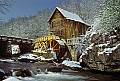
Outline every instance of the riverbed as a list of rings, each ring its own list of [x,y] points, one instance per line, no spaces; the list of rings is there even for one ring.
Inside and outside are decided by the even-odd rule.
[[[10,80],[11,78],[13,79],[17,79],[19,81],[120,81],[120,79],[118,74],[107,73],[95,72],[89,70],[85,71],[77,71],[67,70],[63,69],[62,72],[57,72],[59,73],[53,72],[47,72],[47,75],[45,72],[46,68],[51,67],[49,66],[53,65],[52,63],[42,62],[29,63],[23,62],[19,62],[15,61],[17,62],[0,62],[0,69],[2,69],[7,73],[9,73],[12,68],[26,68],[33,71],[34,73],[35,74],[31,77],[8,77],[9,81],[13,81],[15,80]],[[39,74],[38,71],[38,70],[40,70]]]

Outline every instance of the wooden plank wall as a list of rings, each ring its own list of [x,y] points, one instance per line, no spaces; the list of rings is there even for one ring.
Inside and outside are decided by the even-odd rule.
[[[66,39],[75,38],[79,36],[80,35],[84,35],[88,27],[86,25],[79,22],[68,19],[66,19],[57,9],[54,14],[52,16],[50,22],[49,20],[50,32],[51,30],[53,34],[58,36],[62,38],[62,39]]]

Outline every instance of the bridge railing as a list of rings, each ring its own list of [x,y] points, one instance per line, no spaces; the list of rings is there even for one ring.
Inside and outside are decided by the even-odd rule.
[[[11,42],[9,41],[14,42],[12,41],[19,43],[17,42],[28,43],[33,43],[33,39],[31,39],[19,37],[12,36],[0,35],[0,40],[3,41],[7,41]]]

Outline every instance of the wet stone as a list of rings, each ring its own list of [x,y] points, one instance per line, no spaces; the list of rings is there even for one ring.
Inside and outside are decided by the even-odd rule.
[[[61,72],[62,71],[62,67],[60,66],[52,66],[48,68],[48,71],[55,72]]]
[[[0,70],[0,80],[3,80],[5,77],[5,73],[1,68]]]
[[[19,70],[15,72],[15,76],[27,77],[31,77],[32,75],[31,71],[25,68],[20,68],[22,69],[17,69]]]

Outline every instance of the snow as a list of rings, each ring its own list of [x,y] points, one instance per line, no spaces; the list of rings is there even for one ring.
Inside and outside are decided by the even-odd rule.
[[[38,49],[36,50],[32,50],[33,53],[47,53],[47,52],[40,50],[42,49]]]
[[[87,54],[87,51],[83,51],[85,52],[82,52],[82,54],[79,59],[79,62],[82,62],[82,57]]]
[[[113,49],[114,48],[105,48],[103,52],[108,53],[112,53]]]
[[[98,52],[98,56],[104,54],[104,52]]]
[[[75,21],[80,22],[89,26],[90,26],[90,25],[84,22],[78,15],[67,11],[58,7],[56,7],[56,8],[50,17],[48,21],[49,21],[52,16],[54,13],[56,9],[58,9],[66,19],[72,20]]]
[[[103,33],[104,32],[102,28],[101,27],[101,23],[102,23],[99,17],[97,17],[94,19],[94,23],[92,25],[92,30],[98,32],[99,33]]]
[[[112,39],[118,37],[115,35],[113,36],[108,37]]]
[[[81,68],[80,63],[75,61],[71,61],[65,60],[61,63],[64,65],[71,67],[76,67]]]
[[[112,29],[116,32],[118,31],[114,28]]]
[[[58,7],[56,7],[64,16],[64,18],[65,16],[67,20],[68,19],[80,22],[84,24],[89,25],[83,21],[78,15],[67,11]]]
[[[42,56],[40,56],[40,59],[43,61],[47,61],[54,60],[54,58],[51,58],[47,59]]]
[[[7,36],[5,35],[0,35],[1,36]]]
[[[116,45],[115,47],[111,48],[105,48],[103,52],[107,53],[111,53],[115,50],[120,46],[120,44]]]
[[[98,47],[108,46],[107,45],[109,44],[99,44]]]
[[[117,44],[116,46],[117,48],[120,47],[120,44]]]
[[[93,42],[86,50],[92,49],[92,48],[94,44]]]
[[[22,55],[17,59],[29,59],[34,60],[38,60],[40,58],[38,56],[33,54],[28,53],[23,55]]]
[[[55,40],[61,45],[65,45],[63,41],[59,40]]]
[[[90,36],[91,37],[96,34],[98,34],[96,32],[92,32]]]

